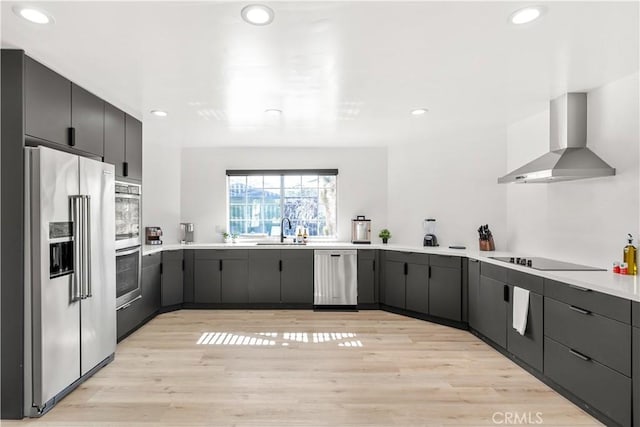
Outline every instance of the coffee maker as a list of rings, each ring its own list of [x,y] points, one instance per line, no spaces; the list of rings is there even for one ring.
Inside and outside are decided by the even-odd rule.
[[[436,224],[436,220],[432,218],[424,219],[423,226],[425,234],[423,242],[423,246],[428,247],[426,246],[432,247],[439,246],[435,232]]]
[[[194,224],[192,223],[181,223],[180,226],[181,232],[181,236],[180,243],[185,244],[189,244],[194,242]]]

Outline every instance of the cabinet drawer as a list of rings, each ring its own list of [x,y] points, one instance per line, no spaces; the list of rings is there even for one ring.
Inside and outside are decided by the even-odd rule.
[[[195,259],[201,260],[220,259],[248,259],[248,250],[244,249],[217,249],[213,250],[195,250]],[[254,249],[260,251],[264,250],[271,251],[271,249]]]
[[[424,265],[428,265],[429,263],[430,257],[428,254],[414,253],[405,253],[404,260],[406,262],[412,264]]]
[[[161,263],[161,252],[157,253],[143,256],[142,259],[142,268],[144,268],[159,264]]]
[[[182,250],[168,250],[170,251],[166,251],[162,252],[162,259],[165,261],[171,261],[182,260],[183,256],[183,254]]]
[[[605,365],[622,373],[627,376],[631,376],[631,327],[622,323],[585,310],[581,307],[571,306],[545,297],[545,314],[544,325],[545,335]]]
[[[507,275],[507,282],[511,285],[519,287],[536,293],[542,295],[544,287],[543,284],[543,278],[518,271],[514,270],[508,270]]]
[[[632,311],[632,325],[636,327],[640,327],[640,302],[633,302]]]
[[[434,266],[443,267],[457,268],[461,268],[461,258],[457,256],[435,255],[430,255],[429,260],[430,265]]]
[[[621,298],[609,295],[552,280],[544,279],[544,295],[569,304],[574,305],[601,315],[629,324],[631,323],[631,301]]]
[[[571,349],[549,338],[545,338],[544,367],[545,373],[549,378],[610,418],[624,426],[631,426],[631,379],[593,360],[585,360],[573,353]]]
[[[506,283],[507,279],[507,269],[503,267],[495,266],[495,265],[482,262],[480,271],[482,276],[484,276],[496,280],[500,282]]]

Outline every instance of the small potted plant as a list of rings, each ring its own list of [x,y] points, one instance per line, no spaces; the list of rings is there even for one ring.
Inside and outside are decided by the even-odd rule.
[[[231,235],[228,232],[224,231],[226,232],[222,232],[222,236],[224,244],[225,243],[229,243],[231,239]]]
[[[232,243],[236,243],[237,242],[238,234],[236,233],[232,233],[231,238],[232,239]]]
[[[387,229],[382,229],[379,234],[379,236],[382,240],[383,244],[387,244],[388,243],[388,239],[391,238],[391,234],[389,230]]]

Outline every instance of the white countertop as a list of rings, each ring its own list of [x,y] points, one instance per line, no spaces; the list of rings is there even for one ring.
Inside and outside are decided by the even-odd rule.
[[[304,245],[258,245],[254,242],[241,243],[217,243],[167,244],[156,246],[144,246],[143,255],[148,255],[166,250],[193,249],[341,249],[375,249],[443,255],[451,255],[471,258],[484,262],[573,285],[638,302],[640,302],[640,283],[637,276],[615,274],[610,271],[541,271],[526,267],[495,260],[488,257],[512,257],[514,253],[494,251],[485,252],[474,249],[466,249],[460,250],[443,247],[424,247],[388,244],[353,244],[349,242],[315,242]]]

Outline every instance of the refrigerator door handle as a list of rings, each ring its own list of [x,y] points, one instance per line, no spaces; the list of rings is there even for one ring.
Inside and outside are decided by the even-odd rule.
[[[86,253],[84,269],[86,273],[85,278],[85,298],[92,298],[92,286],[91,249],[92,245],[91,232],[91,199],[89,195],[84,196],[85,206],[85,219],[84,223],[85,231],[85,253]]]
[[[73,260],[74,264],[73,269],[74,269],[72,283],[71,302],[75,302],[81,299],[80,291],[82,270],[81,266],[82,238],[81,233],[82,233],[80,221],[81,214],[79,201],[81,196],[70,196],[71,202],[71,208],[73,227],[73,238],[74,242],[73,251],[74,249]]]

